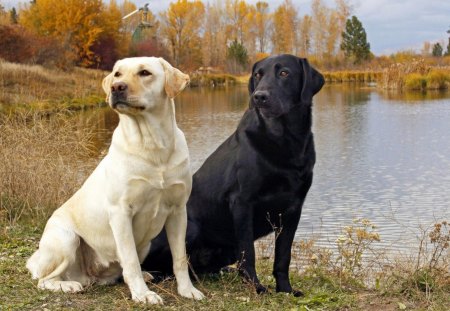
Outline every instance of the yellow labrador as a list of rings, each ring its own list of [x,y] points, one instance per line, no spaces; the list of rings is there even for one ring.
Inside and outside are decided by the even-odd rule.
[[[143,278],[152,276],[141,272],[140,264],[148,253],[151,241],[165,226],[174,262],[173,267],[177,281],[178,293],[182,296],[199,300],[205,296],[192,285],[189,275],[185,249],[186,219],[185,205],[191,190],[192,183],[187,145],[183,132],[177,127],[173,98],[189,83],[189,77],[161,58],[141,57],[120,60],[115,65],[112,72],[104,79],[103,84],[109,105],[119,113],[120,121],[114,132],[108,153],[78,191],[50,217],[47,223],[38,249],[27,262],[27,267],[38,281],[39,288],[57,291],[77,292],[90,283],[112,284],[122,275],[130,289],[133,300],[148,303],[162,303],[160,296],[149,290]]]

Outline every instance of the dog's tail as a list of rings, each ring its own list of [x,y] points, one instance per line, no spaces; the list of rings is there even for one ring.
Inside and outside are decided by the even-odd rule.
[[[38,249],[27,261],[26,267],[31,273],[33,279],[45,280],[49,280],[59,276],[63,274],[67,269],[69,265],[69,260],[67,259],[58,258],[47,256],[49,258],[43,258],[41,253]]]

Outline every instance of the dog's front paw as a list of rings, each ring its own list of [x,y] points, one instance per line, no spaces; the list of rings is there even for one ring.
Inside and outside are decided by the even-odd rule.
[[[182,289],[180,287],[178,290],[179,296],[180,294],[183,298],[184,297],[197,300],[202,300],[204,297],[204,295],[198,290],[194,287],[192,286],[190,287]]]
[[[151,291],[148,291],[142,295],[137,295],[133,294],[132,297],[133,301],[142,303],[153,304],[158,304],[162,305],[163,303],[163,301],[161,297],[155,293]]]
[[[292,292],[291,292],[294,297],[300,297],[304,296],[304,293],[302,291],[296,290],[292,290]]]
[[[268,292],[268,288],[260,284],[255,284],[255,287],[257,294],[264,294]]]

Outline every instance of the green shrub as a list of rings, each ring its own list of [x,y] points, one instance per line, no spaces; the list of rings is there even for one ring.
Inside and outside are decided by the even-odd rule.
[[[406,75],[403,79],[403,81],[404,85],[407,90],[422,90],[426,89],[427,85],[427,82],[425,78],[421,74],[417,73],[411,73]]]
[[[450,80],[450,74],[441,70],[431,70],[426,77],[427,84],[427,88],[430,89],[444,89],[448,88],[448,83]]]

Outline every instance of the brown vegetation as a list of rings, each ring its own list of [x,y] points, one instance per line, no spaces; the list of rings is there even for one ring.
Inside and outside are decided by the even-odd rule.
[[[450,69],[442,68],[442,69],[430,67],[432,66],[427,65],[424,59],[421,59],[406,63],[396,63],[383,70],[382,78],[379,82],[379,86],[385,89],[408,90],[442,89],[448,88],[450,81]]]
[[[64,71],[56,69],[49,69],[39,65],[30,65],[18,64],[4,61],[0,59],[0,109],[7,110],[24,108],[45,111],[54,111],[62,108],[77,109],[87,106],[98,106],[104,102],[104,95],[100,85],[105,73],[101,71],[74,67],[69,71]]]
[[[0,144],[1,148],[0,159],[0,226],[13,225],[23,216],[45,219],[51,211],[66,200],[73,194],[93,167],[92,152],[93,148],[92,143],[93,134],[92,129],[66,113],[60,113],[47,118],[40,113],[26,112],[17,112],[12,115],[0,114]]]
[[[15,51],[19,57],[13,53],[0,51],[0,57],[13,61],[36,63],[34,56],[28,49],[29,44],[17,44],[21,42],[28,42],[31,35],[38,41],[50,40],[56,54],[46,56],[45,61],[58,66],[66,66],[71,63],[79,66],[109,69],[116,59],[135,54],[139,45],[148,42],[155,48],[145,52],[141,50],[139,54],[162,56],[184,70],[194,70],[202,66],[218,67],[225,71],[230,61],[228,50],[231,42],[235,41],[245,48],[247,59],[241,66],[245,70],[249,64],[258,59],[258,54],[279,53],[299,54],[305,57],[314,56],[328,63],[333,59],[343,59],[339,49],[340,34],[352,10],[348,0],[336,0],[335,7],[329,7],[321,0],[314,0],[312,4],[313,15],[300,16],[292,0],[286,0],[277,7],[271,8],[267,2],[262,1],[255,4],[249,4],[245,0],[217,1],[212,3],[196,0],[182,0],[172,1],[167,10],[156,17],[149,11],[148,21],[153,27],[145,30],[145,34],[137,40],[131,38],[140,21],[140,13],[123,21],[121,17],[135,10],[137,6],[130,1],[117,2],[113,0],[105,3],[97,0],[42,0],[23,5],[18,13],[18,25],[8,25],[8,13],[0,8],[0,24],[4,31],[3,43],[8,51]],[[14,33],[8,30],[19,30]],[[302,29],[300,36],[298,29]]]

